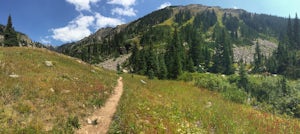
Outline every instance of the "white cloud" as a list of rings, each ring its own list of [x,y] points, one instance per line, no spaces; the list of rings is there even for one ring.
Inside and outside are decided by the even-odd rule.
[[[112,9],[112,13],[113,15],[116,14],[126,16],[131,16],[129,17],[136,16],[136,12],[138,12],[132,8],[124,7],[126,8],[120,8],[119,7]]]
[[[164,3],[157,8],[158,9],[162,9],[166,7],[171,6],[171,3],[170,2],[166,2]]]
[[[63,27],[52,29],[51,30],[53,34],[51,37],[56,40],[66,43],[67,42],[71,42],[80,40],[90,35],[93,31],[90,30],[92,29],[97,30],[97,29],[106,27],[110,26],[113,27],[124,23],[121,19],[108,17],[104,16],[99,13],[94,13],[94,16],[88,16],[80,15],[76,18],[68,23],[69,24]],[[48,43],[46,39],[41,39],[42,42]]]
[[[129,7],[135,5],[136,0],[108,0],[108,2],[106,3],[111,4],[121,5],[125,7]]]
[[[70,22],[69,23],[67,26],[59,28],[54,29],[50,30],[53,32],[52,38],[63,42],[68,42],[77,41],[91,34],[89,27],[93,26],[95,19],[93,16],[85,16],[81,15],[79,16]]]
[[[107,17],[100,15],[102,14],[96,13],[96,17],[95,15],[96,21],[96,26],[97,28],[101,28],[109,26],[113,27],[124,23],[121,19]]]
[[[233,9],[238,9],[238,7],[236,6],[234,6]]]
[[[90,4],[94,4],[100,1],[101,0],[65,0],[69,3],[75,5],[75,7],[77,11],[81,11],[85,10],[90,11]]]
[[[46,44],[51,44],[51,39],[50,41],[49,36],[44,37],[46,38],[41,38],[40,41],[41,43]]]

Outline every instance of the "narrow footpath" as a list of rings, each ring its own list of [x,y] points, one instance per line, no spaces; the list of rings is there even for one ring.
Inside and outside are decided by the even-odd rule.
[[[116,111],[118,104],[123,92],[123,85],[122,78],[121,76],[118,80],[117,86],[115,87],[114,92],[111,96],[112,97],[108,98],[104,106],[98,110],[93,113],[94,114],[87,118],[93,121],[97,119],[97,124],[95,125],[90,124],[82,126],[81,127],[77,132],[76,130],[76,134],[105,134],[108,132],[110,124],[111,124],[113,116]]]

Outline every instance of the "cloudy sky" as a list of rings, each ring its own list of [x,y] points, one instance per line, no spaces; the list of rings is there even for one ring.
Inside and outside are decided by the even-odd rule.
[[[8,15],[11,14],[14,26],[17,31],[20,31],[30,36],[34,41],[38,41],[46,44],[59,45],[69,42],[77,41],[93,33],[100,28],[111,26],[111,27],[132,21],[156,10],[167,6],[174,5],[201,4],[211,6],[219,6],[225,8],[241,8],[251,12],[270,14],[285,17],[287,17],[290,13],[293,18],[296,12],[300,13],[300,0],[241,0],[0,0],[0,24],[6,24]]]

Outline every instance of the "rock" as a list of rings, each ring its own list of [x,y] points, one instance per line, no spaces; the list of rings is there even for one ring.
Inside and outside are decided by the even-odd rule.
[[[14,74],[9,75],[9,77],[14,78],[19,78],[19,75],[12,73]]]
[[[51,93],[52,92],[54,92],[56,91],[52,88],[50,88]]]
[[[147,84],[144,80],[139,80],[142,82],[140,83]]]
[[[63,90],[62,93],[70,93],[72,91],[68,90]]]
[[[52,61],[45,61],[45,65],[48,67],[52,67],[53,65]]]
[[[212,102],[209,101],[208,103],[207,101],[206,108],[210,108],[212,106]]]
[[[92,120],[88,118],[87,121],[87,122],[90,126],[92,124]]]

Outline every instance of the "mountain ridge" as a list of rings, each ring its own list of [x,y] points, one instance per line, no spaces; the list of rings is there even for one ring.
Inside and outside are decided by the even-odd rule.
[[[217,6],[206,6],[198,4],[191,4],[186,6],[172,6],[157,10],[138,19],[129,23],[117,26],[113,28],[103,28],[91,35],[77,42],[64,44],[58,47],[57,50],[62,53],[82,59],[91,63],[98,63],[107,59],[130,52],[133,46],[136,45],[142,46],[150,42],[143,42],[143,38],[149,30],[154,29],[157,31],[162,30],[166,30],[164,34],[170,34],[174,31],[174,27],[178,27],[179,31],[187,24],[195,25],[195,20],[198,16],[199,26],[205,29],[203,34],[209,43],[212,39],[212,34],[217,22],[221,27],[225,27],[229,33],[235,33],[238,39],[232,39],[232,42],[238,46],[245,45],[254,45],[252,42],[259,38],[265,39],[274,42],[280,35],[282,31],[285,31],[286,19],[282,17],[273,16],[262,14],[250,13],[243,9],[221,8]],[[206,13],[209,14],[209,12],[215,12],[217,20],[214,24],[208,25],[202,20]],[[225,24],[223,16],[225,14],[233,18],[237,17],[237,29],[227,26],[231,24]],[[154,37],[159,39],[152,42],[156,44],[164,44],[169,40],[164,37]],[[188,15],[190,18],[181,18],[175,19],[178,17],[183,17]],[[184,43],[188,41],[183,39],[182,39]],[[206,19],[211,19],[211,17],[207,17]],[[272,22],[275,24],[268,24]]]

